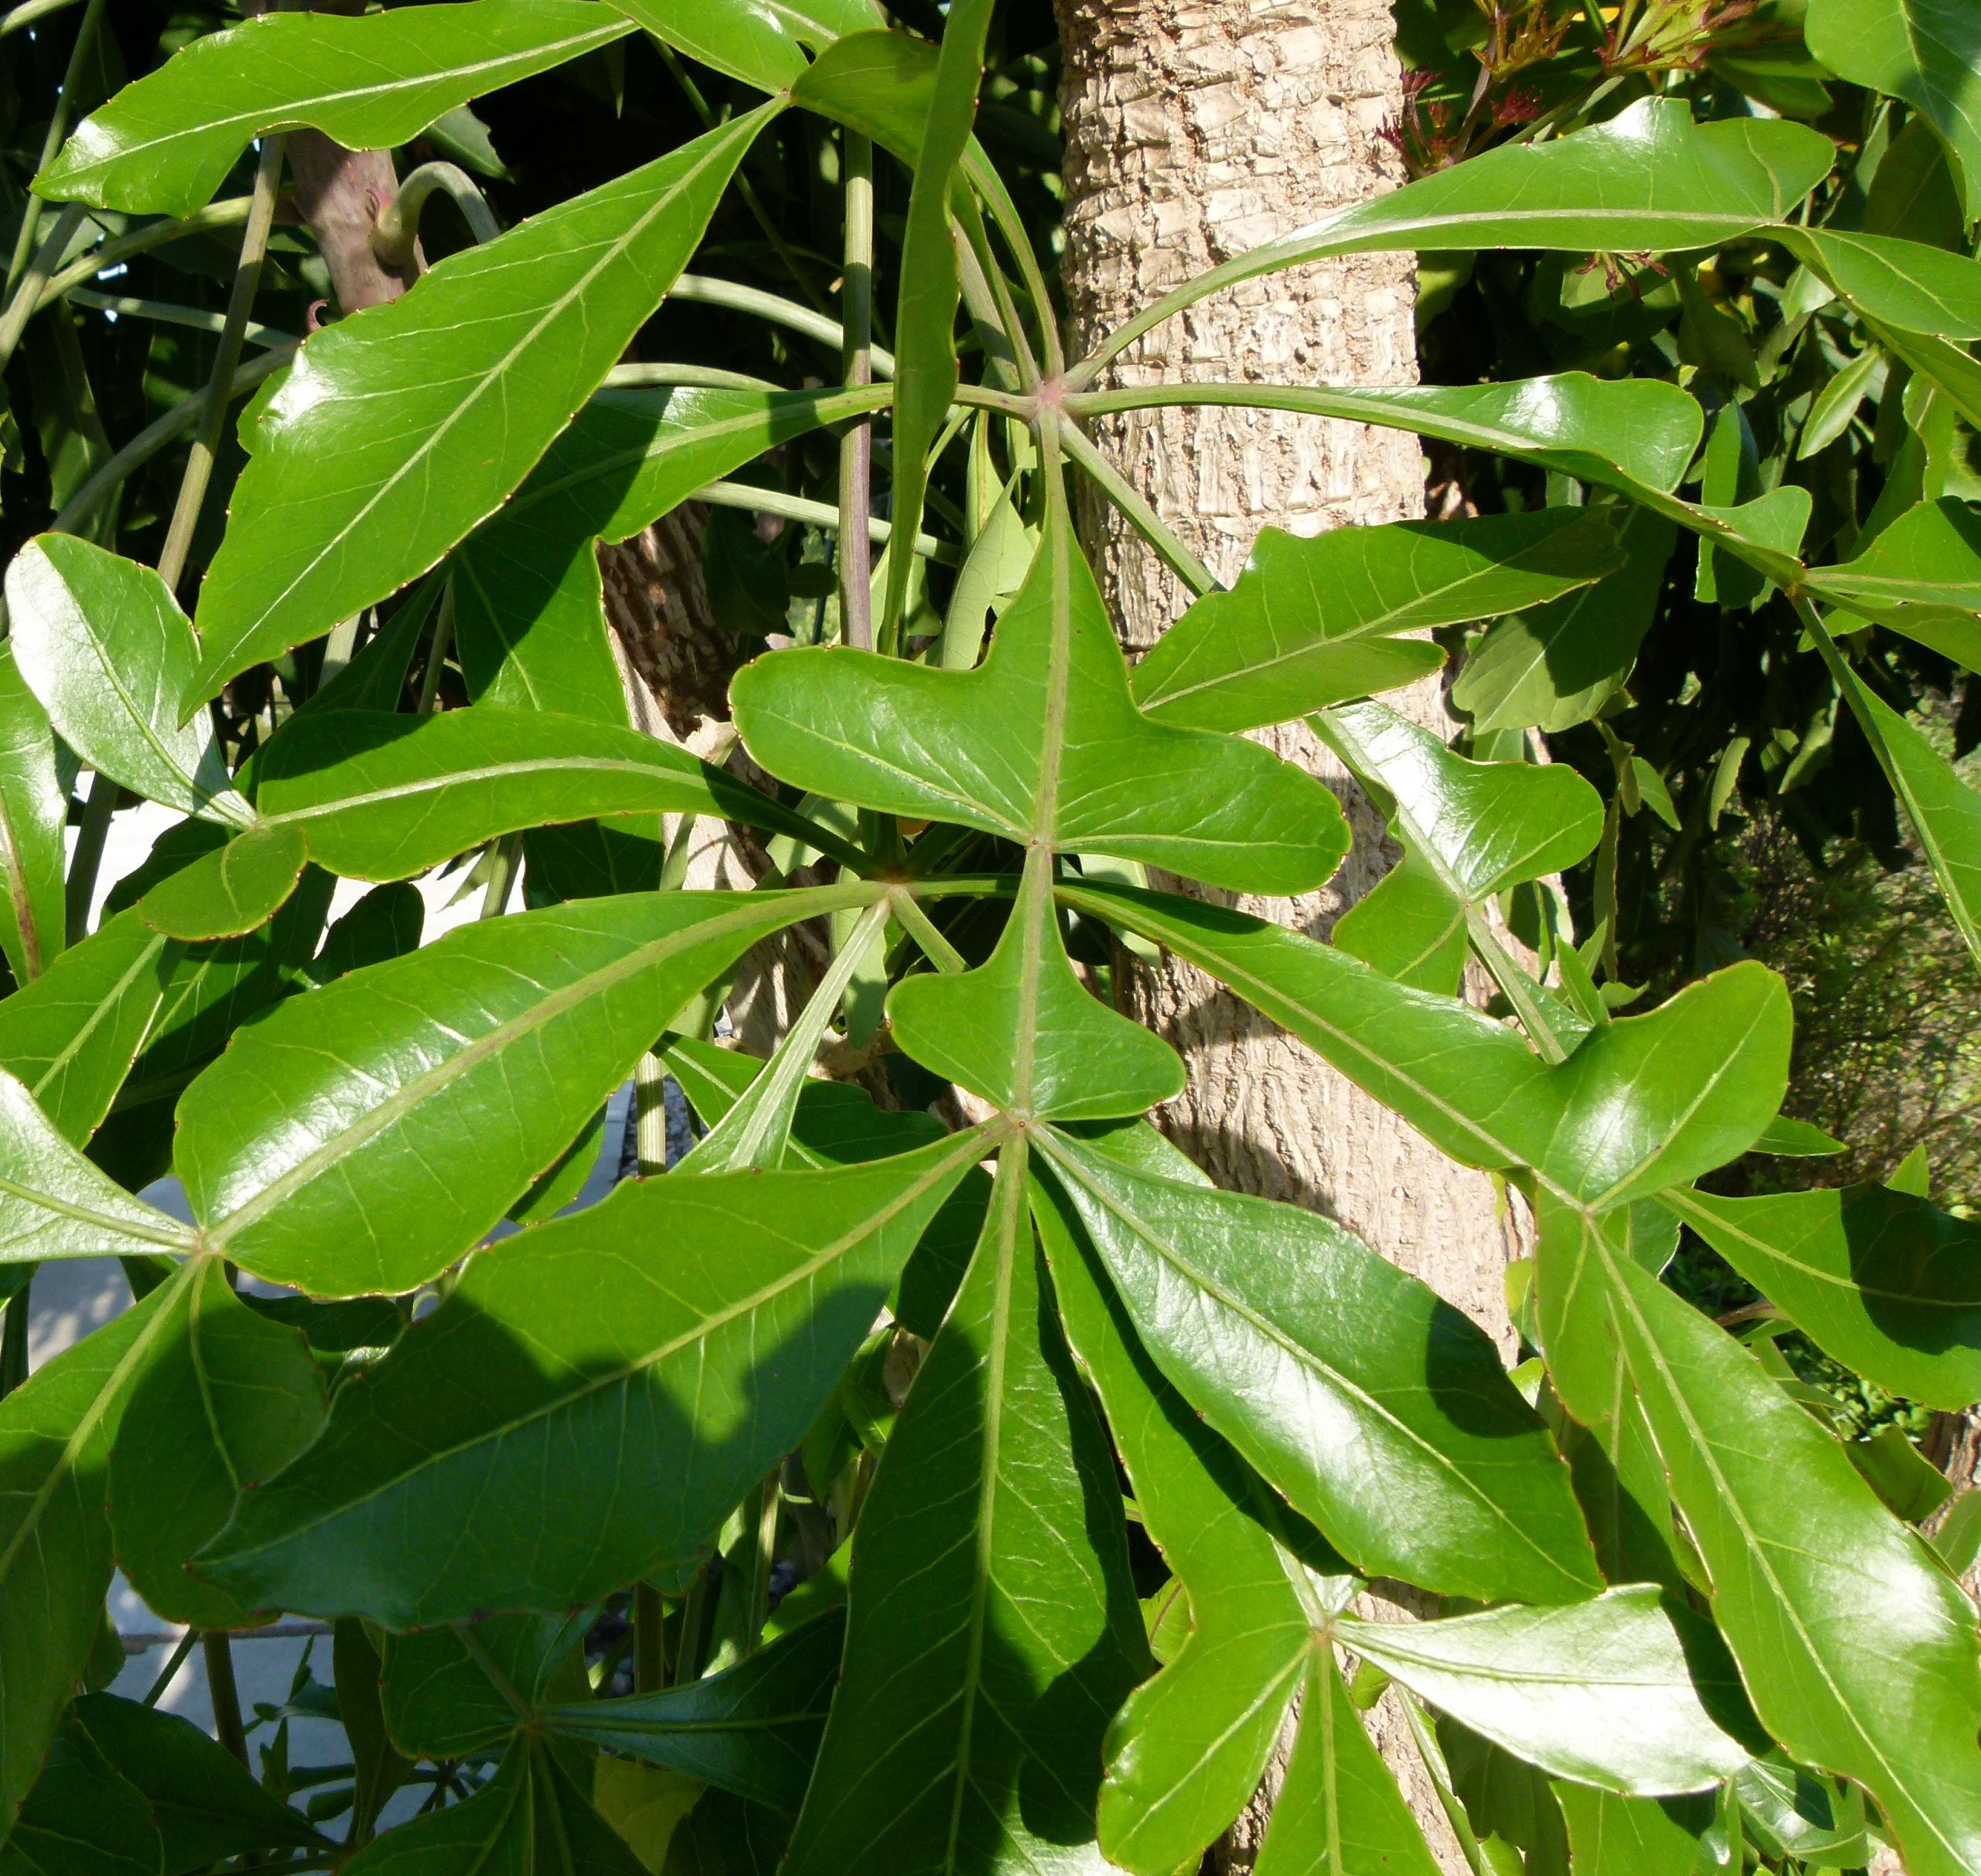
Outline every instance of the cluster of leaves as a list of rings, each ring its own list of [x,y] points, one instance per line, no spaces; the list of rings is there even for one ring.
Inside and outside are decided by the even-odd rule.
[[[1297,1700],[1298,1735],[1261,1866],[1268,1872],[1436,1867],[1360,1715],[1392,1688],[1456,1834],[1480,1871],[1867,1861],[1874,1838],[1919,1876],[1981,1863],[1981,1662],[1960,1534],[1972,1504],[1929,1545],[1896,1454],[1861,1463],[1806,1410],[1764,1337],[1752,1347],[1660,1282],[1682,1226],[1762,1289],[1816,1347],[1909,1399],[1963,1408],[1981,1395],[1975,1227],[1913,1192],[1874,1185],[1731,1199],[1700,1185],[1756,1145],[1806,1149],[1811,1131],[1781,1118],[1792,1042],[1779,977],[1751,961],[1703,977],[1645,1015],[1616,1015],[1613,917],[1555,927],[1535,975],[1495,936],[1488,903],[1596,855],[1658,772],[1627,748],[1612,803],[1567,765],[1448,748],[1374,699],[1437,669],[1429,631],[1493,633],[1582,656],[1610,627],[1620,581],[1695,541],[1726,630],[1765,632],[1740,608],[1771,591],[1879,763],[1968,943],[1981,950],[1981,801],[1887,696],[1879,662],[1892,638],[1970,663],[1981,640],[1981,552],[1957,496],[1918,489],[1867,539],[1812,540],[1812,491],[1726,470],[1728,407],[1665,375],[1551,372],[1405,389],[1107,385],[1142,332],[1237,281],[1337,255],[1652,255],[1696,287],[1695,257],[1747,243],[1788,258],[1782,298],[1836,305],[1911,372],[1921,398],[1981,418],[1981,265],[1830,212],[1851,199],[1829,139],[1739,109],[1699,119],[1618,55],[1620,109],[1488,152],[1212,271],[1069,361],[1026,215],[973,132],[992,9],[955,0],[939,45],[882,26],[860,0],[463,0],[353,18],[279,13],[194,41],[50,152],[36,188],[71,207],[24,265],[6,317],[24,328],[82,224],[97,214],[194,221],[262,139],[204,417],[156,569],[60,525],[14,556],[6,579],[0,929],[18,988],[0,1005],[0,1266],[18,1293],[37,1262],[115,1253],[134,1304],[0,1400],[0,1860],[190,1872],[231,1857],[354,1870],[971,1870],[1112,1867],[1168,1876],[1199,1859],[1248,1798]],[[275,204],[286,133],[311,127],[354,148],[426,133],[505,80],[645,32],[765,101],[440,261],[404,297],[317,331],[267,372],[239,421],[245,461],[190,617],[180,608]],[[1486,1337],[1331,1220],[1214,1188],[1143,1119],[1185,1084],[1165,1041],[1118,1015],[1083,978],[1076,954],[1111,935],[1168,949],[1228,985],[1455,1160],[1504,1179],[1538,1225],[1522,1332],[1538,1353],[1511,1377]],[[1107,464],[1081,425],[1165,403],[1251,404],[1407,429],[1562,499],[1300,539],[1264,536],[1222,591]],[[756,783],[630,727],[594,550],[694,493],[887,544],[838,561],[828,637],[766,652],[730,688]],[[873,347],[857,293],[842,383],[813,389],[699,365],[621,363],[779,127],[815,118],[849,183],[842,268],[849,287],[871,276],[863,176],[872,144],[909,177],[890,354]],[[354,1744],[339,1847],[180,1727],[101,1694],[77,1697],[98,1657],[113,1566],[161,1616],[220,1637],[272,1611],[336,1623],[335,1700]],[[1324,882],[1348,845],[1337,803],[1244,733],[1310,719],[1388,815],[1404,861],[1324,943],[1147,881],[1289,895]],[[1127,666],[1073,531],[1069,481],[1088,478],[1200,596],[1144,660]],[[670,1068],[707,1131],[666,1175],[558,1219],[608,1094]],[[707,1021],[751,947],[812,919],[833,935],[831,964],[767,1062],[712,1046]],[[950,1127],[810,1072],[840,1008],[883,1008],[896,1085],[949,1092]],[[724,821],[771,836],[778,869],[756,891],[681,890],[683,827]],[[423,947],[404,882],[461,854],[488,854],[490,916]],[[183,816],[89,925],[94,868],[120,789]],[[843,437],[845,493],[824,515],[736,477],[798,439]],[[624,1598],[633,1612],[634,1691],[595,1698],[580,1652],[596,1610]],[[832,1563],[769,1607],[781,1531],[823,1523]],[[1408,1627],[1370,1623],[1354,1599],[1378,1577],[1442,1600]],[[452,644],[459,708],[404,708],[414,658],[436,674]],[[392,1790],[425,1759],[440,1768],[420,1816],[377,1831]],[[1936,124],[1943,72],[1873,75]],[[136,1195],[167,1148],[192,1222]],[[761,292],[724,301],[816,335],[822,316]],[[864,480],[868,425],[884,415],[888,522]],[[967,437],[963,502],[931,494],[942,454]],[[62,832],[77,775],[95,776],[65,878]],[[1503,1018],[1458,993],[1478,960],[1504,999]],[[339,881],[371,883],[325,930]]]

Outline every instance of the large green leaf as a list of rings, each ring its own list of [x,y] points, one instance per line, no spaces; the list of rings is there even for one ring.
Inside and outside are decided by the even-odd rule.
[[[1565,1823],[1576,1876],[1679,1876],[1695,1868],[1706,1854],[1699,1840],[1713,1823],[1716,1808],[1710,1798],[1628,1799],[1563,1780],[1553,1787]]]
[[[1651,1014],[1599,1025],[1560,1066],[1545,1066],[1513,1032],[1463,1002],[1399,985],[1340,953],[1263,920],[1175,897],[1090,883],[1058,888],[1061,902],[1166,946],[1218,977],[1457,1159],[1493,1169],[1530,1166],[1548,1186],[1587,1207],[1614,1207],[1690,1180],[1743,1152],[1774,1118],[1785,1087],[1791,1017],[1781,980],[1756,963],[1742,963],[1690,986]]]
[[[1918,241],[1873,234],[1791,225],[1777,231],[1776,238],[1833,286],[1848,304],[1881,325],[1959,342],[1981,337],[1981,265],[1969,256]]]
[[[1593,1600],[1553,1609],[1510,1606],[1428,1623],[1377,1623],[1342,1618],[1337,1638],[1467,1727],[1545,1771],[1629,1796],[1659,1796],[1702,1790],[1721,1782],[1750,1758],[1750,1749],[1722,1730],[1703,1706],[1680,1637],[1654,1587],[1612,1588]]]
[[[803,1799],[839,1672],[844,1635],[843,1613],[835,1610],[802,1624],[724,1672],[657,1692],[546,1708],[538,1721],[550,1737],[572,1738],[686,1773],[751,1801],[794,1812]]]
[[[354,1876],[643,1876],[642,1867],[624,1840],[599,1816],[551,1752],[538,1742],[518,1742],[488,1782],[466,1802],[419,1816],[384,1833],[341,1868]]]
[[[1329,1651],[1324,1651],[1312,1661],[1305,1683],[1300,1721],[1281,1787],[1274,1800],[1268,1833],[1254,1867],[1259,1876],[1430,1876],[1439,1867],[1390,1769],[1370,1741]]]
[[[878,17],[867,0],[751,0],[748,5],[710,5],[708,0],[613,0],[616,7],[663,41],[708,66],[770,92],[787,88],[808,69],[807,53],[817,55],[841,36],[878,26]]]
[[[1872,1183],[1836,1190],[1783,1193],[1738,1200],[1701,1192],[1674,1193],[1665,1201],[1825,1351],[1896,1394],[1952,1412],[1981,1400],[1981,1224],[1941,1211],[1925,1200]]]
[[[68,803],[56,771],[55,747],[48,714],[22,679],[12,645],[0,645],[0,870],[4,870],[4,894],[0,895],[0,947],[18,984],[31,984],[56,959],[64,946],[63,835]]]
[[[1825,66],[1843,77],[1901,98],[1923,112],[1946,140],[1969,217],[1981,207],[1981,90],[1974,75],[1981,67],[1981,21],[1962,0],[1811,0],[1805,29],[1810,50]]]
[[[100,1692],[83,1695],[72,1706],[68,1726],[86,1735],[107,1763],[139,1790],[149,1806],[163,1842],[164,1876],[200,1870],[221,1858],[290,1847],[320,1849],[324,1840],[302,1816],[255,1780],[234,1756],[187,1720]]]
[[[476,1241],[566,1149],[678,1008],[758,940],[802,917],[868,902],[884,889],[859,885],[745,895],[660,893],[573,903],[465,927],[414,954],[347,975],[238,1032],[226,1054],[200,1075],[181,1101],[174,1160],[209,1241],[255,1274],[330,1296],[406,1290],[430,1278]]]
[[[71,1723],[59,1731],[0,1850],[0,1876],[163,1876],[166,1846],[143,1794],[108,1761],[89,1737]]]
[[[1179,1652],[1131,1695],[1110,1729],[1097,1815],[1100,1842],[1110,1861],[1140,1876],[1167,1876],[1201,1854],[1230,1823],[1255,1790],[1314,1650],[1312,1629],[1295,1574],[1301,1567],[1278,1541],[1275,1526],[1295,1522],[1233,1450],[1176,1392],[1138,1340],[1119,1295],[1094,1272],[1062,1192],[1036,1186],[1032,1204],[1070,1344],[1098,1392],[1144,1525],[1189,1597],[1189,1629]]]
[[[132,1407],[111,1460],[108,1491],[113,1539],[120,1566],[152,1611],[165,1618],[210,1629],[245,1625],[255,1614],[186,1571],[186,1563],[228,1522],[241,1498],[297,1456],[320,1429],[325,1412],[324,1382],[303,1335],[250,1309],[234,1293],[220,1258],[198,1258],[159,1316],[150,1354],[130,1394]]]
[[[456,639],[470,694],[486,702],[587,716],[623,725],[627,721],[622,684],[609,642],[595,542],[623,539],[678,505],[706,484],[819,425],[880,406],[891,392],[881,387],[869,390],[789,392],[675,388],[602,392],[583,407],[514,496],[463,543],[453,557]]]
[[[492,837],[516,829],[606,816],[660,812],[703,814],[792,833],[816,844],[830,837],[765,796],[675,745],[627,728],[535,709],[482,705],[425,717],[348,710],[299,719],[269,742],[258,763],[257,805],[268,823],[306,834],[311,858],[340,875],[380,880],[409,878]]]
[[[1981,522],[1967,502],[1947,499],[1918,505],[1899,517],[1856,560],[1842,566],[1811,570],[1804,583],[1810,591],[1925,644],[1972,670],[1981,667]]]
[[[908,1155],[834,1171],[723,1173],[626,1184],[597,1207],[478,1255],[442,1306],[409,1330],[363,1381],[340,1390],[325,1433],[298,1462],[248,1498],[200,1567],[243,1600],[327,1614],[365,1613],[397,1628],[462,1618],[495,1607],[562,1611],[645,1574],[692,1564],[746,1489],[797,1444],[867,1332],[900,1268],[944,1197],[985,1148],[981,1132],[947,1138]],[[555,1501],[546,1521],[517,1518],[517,1504]]]
[[[1138,1172],[1062,1135],[1042,1135],[1055,1170],[1151,1357],[1180,1393],[1365,1573],[1393,1576],[1446,1594],[1554,1603],[1592,1595],[1602,1585],[1564,1465],[1541,1422],[1507,1380],[1493,1347],[1469,1320],[1329,1220],[1298,1208]]]
[[[128,86],[85,120],[34,183],[39,194],[138,214],[189,215],[212,197],[248,142],[270,132],[310,125],[349,148],[387,148],[409,142],[444,113],[471,99],[608,43],[630,29],[617,12],[582,0],[467,0],[464,5],[407,6],[364,18],[270,12],[232,29],[191,39],[160,70]]]
[[[43,1755],[98,1635],[113,1567],[110,1532],[103,1505],[107,1461],[134,1378],[146,1357],[165,1293],[158,1291],[49,1361],[0,1403],[0,1826],[8,1826],[39,1769]]]
[[[1026,585],[1001,618],[984,662],[971,672],[946,671],[857,651],[809,648],[771,653],[739,672],[730,688],[737,724],[753,756],[771,772],[817,793],[903,815],[956,821],[1016,840],[1117,855],[1240,890],[1281,893],[1307,890],[1329,876],[1346,847],[1346,828],[1333,797],[1314,780],[1257,746],[1233,738],[1154,724],[1135,710],[1125,666],[1093,576],[1077,545],[1062,501],[1056,502]]]
[[[1329,712],[1319,727],[1356,773],[1388,795],[1393,807],[1389,831],[1404,847],[1404,858],[1336,925],[1335,944],[1398,981],[1453,995],[1459,991],[1467,947],[1468,923],[1497,893],[1571,867],[1594,850],[1603,828],[1603,803],[1594,789],[1566,765],[1474,762],[1455,754],[1434,734],[1377,703],[1344,707]]]
[[[856,1531],[845,1670],[785,1868],[792,1876],[881,1868],[941,1876],[1103,1867],[1092,1836],[1107,1720],[1148,1663],[1105,1438],[1058,1330],[1025,1207],[1022,1142],[1006,1145],[987,1224],[970,1271],[904,1407]]]
[[[609,370],[687,262],[739,160],[776,109],[766,105],[635,171],[532,218],[498,238],[446,258],[398,301],[313,335],[253,425],[229,529],[200,591],[200,666],[176,702],[185,714],[247,666],[320,634],[425,570],[512,491]]]
[[[1235,586],[1199,599],[1134,668],[1131,690],[1143,711],[1161,721],[1233,731],[1285,721],[1335,703],[1400,686],[1439,667],[1443,653],[1426,639],[1403,635],[1517,611],[1590,584],[1618,566],[1621,558],[1608,517],[1600,512],[1555,509],[1444,524],[1411,521],[1296,538],[1272,528],[1262,531]]]
[[[589,1691],[581,1653],[585,1635],[597,1614],[595,1604],[557,1616],[497,1616],[465,1625],[438,1625],[383,1639],[380,1686],[382,1717],[395,1748],[409,1758],[443,1760],[467,1757],[512,1737],[539,1701],[567,1700]]]
[[[53,1258],[101,1256],[111,1253],[147,1255],[161,1248],[182,1251],[191,1248],[191,1235],[178,1222],[130,1195],[86,1159],[53,1126],[22,1083],[0,1070],[0,1264]]]
[[[1591,1232],[1578,1240],[1582,1270],[1548,1268],[1563,1248],[1543,1234],[1542,1283],[1599,1282],[1608,1304],[1608,1318],[1664,1458],[1671,1489],[1711,1582],[1713,1612],[1763,1722],[1795,1758],[1858,1779],[1883,1807],[1912,1876],[1954,1876],[1981,1861],[1981,1679],[1973,1607],[1914,1533],[1890,1515],[1832,1436],[1721,1330]]]
[[[75,1146],[85,1145],[108,1111],[157,1018],[182,948],[149,928],[132,908],[105,919],[95,933],[60,955],[40,977],[0,1002],[0,1066],[21,1082],[58,1133]]]
[[[77,537],[46,534],[29,543],[9,565],[5,579],[12,645],[19,671],[65,741],[90,765],[151,799],[183,813],[242,826],[251,817],[247,803],[234,792],[207,721],[179,726],[180,699],[198,662],[198,647],[189,622],[158,574]]]

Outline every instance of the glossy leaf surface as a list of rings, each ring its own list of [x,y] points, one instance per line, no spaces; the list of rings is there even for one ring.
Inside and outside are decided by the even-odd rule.
[[[615,0],[618,9],[670,45],[718,70],[769,91],[787,87],[808,68],[807,53],[815,56],[843,35],[877,26],[879,20],[867,0],[754,0],[748,5],[710,6],[703,0]]]
[[[512,491],[605,375],[686,262],[735,165],[768,119],[768,110],[743,116],[647,166],[440,262],[402,299],[312,337],[273,398],[258,408],[231,525],[200,591],[199,667],[176,701],[185,715],[241,669],[316,635],[424,571]]]
[[[182,941],[204,941],[241,936],[264,924],[295,890],[309,855],[308,837],[299,827],[262,825],[229,841],[150,888],[136,908],[141,922],[165,936]]]
[[[56,775],[54,742],[47,714],[26,683],[11,645],[0,646],[0,871],[4,873],[4,893],[0,895],[0,947],[18,984],[32,983],[56,959],[64,947],[63,834],[67,806],[65,793]]]
[[[1806,582],[1812,591],[1916,639],[1972,669],[1981,665],[1981,525],[1966,503],[1944,499],[1910,509],[1877,537],[1863,554],[1844,566],[1813,570]]]
[[[1619,563],[1614,536],[1603,516],[1584,512],[1545,509],[1533,515],[1487,517],[1450,524],[1410,522],[1333,530],[1309,539],[1263,529],[1236,584],[1199,599],[1134,668],[1131,686],[1138,706],[1158,721],[1233,731],[1285,721],[1330,704],[1406,685],[1442,663],[1440,649],[1411,633],[1517,611],[1590,584]]]
[[[467,927],[411,956],[347,976],[259,1022],[186,1091],[174,1155],[193,1211],[233,1260],[258,1275],[328,1295],[402,1292],[426,1280],[473,1244],[553,1162],[626,1074],[669,1014],[758,939],[798,919],[871,897],[871,888],[856,887],[741,897],[665,893],[575,903]],[[453,1176],[464,1154],[478,1170],[472,1182]]]
[[[200,1567],[242,1599],[325,1613],[364,1612],[395,1627],[462,1619],[494,1606],[561,1611],[645,1573],[693,1561],[746,1488],[795,1445],[834,1386],[928,1220],[984,1145],[967,1135],[870,1166],[826,1172],[716,1174],[624,1186],[600,1205],[477,1256],[442,1308],[408,1330],[378,1367],[340,1391],[324,1436],[293,1466],[251,1498]],[[554,1493],[556,1515],[540,1525],[518,1525],[508,1507],[535,1493]],[[577,1474],[562,1463],[573,1449],[596,1457]]]
[[[467,0],[464,6],[415,6],[367,18],[269,13],[225,32],[193,39],[162,70],[124,89],[79,125],[55,160],[36,179],[36,191],[54,200],[81,201],[132,213],[186,216],[210,199],[248,142],[271,131],[310,125],[351,149],[386,148],[409,142],[453,107],[610,43],[629,29],[617,12],[577,0]]]

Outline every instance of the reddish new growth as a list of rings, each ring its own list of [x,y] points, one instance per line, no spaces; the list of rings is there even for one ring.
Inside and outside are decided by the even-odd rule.
[[[1615,23],[1606,23],[1597,55],[1606,72],[1702,70],[1711,51],[1729,49],[1728,29],[1754,13],[1759,0],[1655,0],[1625,37],[1620,39]],[[1750,43],[1767,35],[1743,35],[1740,43]]]

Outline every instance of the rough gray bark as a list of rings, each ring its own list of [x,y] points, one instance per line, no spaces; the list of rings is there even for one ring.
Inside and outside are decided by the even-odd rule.
[[[1398,180],[1381,128],[1399,109],[1399,80],[1386,0],[1059,0],[1064,65],[1068,296],[1077,340],[1090,341],[1183,279]],[[1400,1121],[1195,970],[1169,959],[1132,981],[1135,1011],[1182,1049],[1192,1067],[1191,1089],[1159,1117],[1167,1132],[1223,1186],[1305,1205],[1341,1220],[1399,1265],[1425,1279],[1511,1351],[1503,1275],[1519,1233],[1490,1179],[1453,1166]],[[1216,575],[1229,583],[1262,525],[1305,533],[1422,514],[1425,472],[1416,440],[1405,434],[1263,412],[1203,409],[1128,414],[1097,432],[1110,457]],[[1333,384],[1410,382],[1415,377],[1413,268],[1405,257],[1369,256],[1326,263],[1221,294],[1156,329],[1118,361],[1114,382],[1237,379]],[[1357,834],[1353,854],[1329,888],[1296,901],[1241,901],[1247,909],[1322,937],[1394,861],[1372,806],[1309,731],[1293,725],[1260,738],[1337,789]],[[1086,513],[1104,589],[1131,653],[1152,644],[1189,597],[1121,522],[1093,504]],[[1398,1714],[1377,1710],[1379,1738],[1445,1867],[1465,1867]],[[1270,1802],[1267,1789],[1221,1849],[1224,1868],[1250,1869]],[[1387,700],[1447,733],[1439,687],[1434,680]]]

